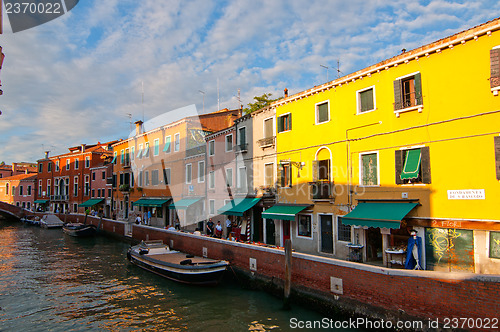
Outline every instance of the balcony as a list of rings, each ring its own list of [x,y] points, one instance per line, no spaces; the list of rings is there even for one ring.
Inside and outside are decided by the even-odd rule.
[[[275,144],[275,136],[271,136],[273,137],[269,137],[262,139],[258,140],[257,142],[261,148],[265,148],[267,147],[274,146]]]
[[[333,182],[323,181],[320,181],[316,182],[310,182],[311,196],[312,200],[329,200],[333,199]]]
[[[243,143],[235,145],[235,152],[244,153],[248,151],[248,143]]]
[[[50,197],[51,201],[68,201],[69,199],[69,195],[51,195]]]

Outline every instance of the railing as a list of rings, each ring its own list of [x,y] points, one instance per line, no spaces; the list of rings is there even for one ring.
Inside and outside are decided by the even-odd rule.
[[[248,151],[248,143],[242,143],[235,146],[235,148],[236,152],[240,152],[243,153]]]
[[[394,106],[394,110],[399,110],[416,106],[422,105],[423,103],[422,96],[418,95],[414,92],[411,93],[403,94],[402,93],[401,100],[395,101]]]
[[[257,142],[261,148],[269,147],[270,146],[274,146],[275,144],[275,136],[271,136],[273,137],[269,137],[262,139],[258,140]]]
[[[312,182],[310,183],[311,193],[312,200],[327,199],[332,199],[333,197],[333,183],[331,182],[324,181],[320,181],[318,182]]]
[[[53,201],[65,201],[69,200],[69,195],[51,195],[50,198]]]

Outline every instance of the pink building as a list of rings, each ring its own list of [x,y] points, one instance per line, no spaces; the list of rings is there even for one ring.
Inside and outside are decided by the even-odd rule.
[[[111,217],[112,197],[112,186],[113,164],[109,164],[92,168],[90,170],[90,178],[91,198],[103,209],[104,217]]]
[[[28,209],[32,209],[34,204],[36,194],[35,187],[37,176],[36,174],[21,174],[0,179],[0,201]]]

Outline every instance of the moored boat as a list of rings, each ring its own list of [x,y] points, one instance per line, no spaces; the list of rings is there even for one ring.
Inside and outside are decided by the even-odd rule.
[[[63,226],[63,232],[71,236],[78,237],[86,237],[93,236],[96,234],[97,230],[96,226],[88,224],[76,223],[68,223]]]
[[[56,215],[50,214],[48,215],[44,215],[40,221],[40,226],[44,228],[61,228],[64,224]]]
[[[154,241],[143,241],[138,245],[132,247],[128,250],[127,257],[132,263],[144,269],[178,282],[196,285],[214,285],[218,284],[227,268],[229,262],[222,260],[215,260],[186,254],[178,251],[172,250],[159,239]]]

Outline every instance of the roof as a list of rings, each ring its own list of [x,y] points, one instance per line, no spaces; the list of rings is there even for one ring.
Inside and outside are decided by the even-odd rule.
[[[25,181],[36,180],[37,176],[37,174],[18,174],[20,175],[9,176],[11,177],[0,178],[0,180],[7,181],[17,181],[15,180]]]

